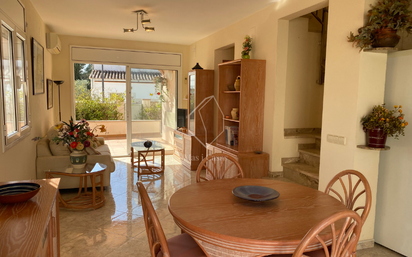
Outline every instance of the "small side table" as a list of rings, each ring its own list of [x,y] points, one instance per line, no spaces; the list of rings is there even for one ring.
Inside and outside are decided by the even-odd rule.
[[[136,142],[132,143],[131,152],[131,162],[132,170],[137,167],[138,178],[140,175],[151,175],[160,174],[164,172],[165,166],[165,151],[164,146],[156,142],[152,142],[152,146],[149,148],[144,147],[143,141],[139,141],[141,142]],[[155,164],[155,153],[160,151],[161,155],[161,160],[160,164]],[[149,154],[152,159],[147,158]],[[135,151],[137,152],[137,156],[135,156]]]
[[[103,174],[107,167],[106,165],[99,163],[94,164],[96,165],[87,164],[82,173],[68,173],[56,171],[46,171],[46,178],[54,178],[53,175],[65,176],[72,177],[79,177],[79,190],[77,196],[64,200],[59,192],[59,198],[62,206],[71,209],[95,209],[99,208],[103,206],[105,202],[104,191],[103,190],[104,179]],[[92,192],[87,192],[87,181],[90,177]],[[99,177],[99,181],[100,182],[96,183],[96,177]],[[96,187],[100,187],[100,191],[96,191]]]

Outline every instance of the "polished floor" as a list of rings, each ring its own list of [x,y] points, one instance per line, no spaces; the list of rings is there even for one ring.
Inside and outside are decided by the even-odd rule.
[[[109,147],[110,151],[112,154],[112,156],[127,156],[130,149],[127,148],[127,141],[125,137],[123,136],[112,136],[114,137],[107,138],[106,137],[105,142]],[[173,154],[173,146],[164,140],[163,140],[161,136],[157,135],[153,135],[151,134],[147,136],[145,136],[140,134],[137,136],[138,135],[133,135],[133,137],[132,142],[144,140],[149,140],[158,142],[162,144],[165,148],[166,154]]]
[[[106,201],[105,205],[100,209],[88,211],[73,211],[60,208],[60,222],[61,256],[80,257],[84,256],[91,257],[97,256],[102,257],[146,257],[150,256],[141,206],[136,187],[137,176],[131,172],[130,163],[130,158],[116,158],[116,171],[111,174],[111,188],[105,191]],[[167,238],[180,234],[180,229],[175,225],[167,207],[168,201],[172,194],[181,188],[195,182],[195,172],[191,172],[182,167],[172,156],[166,156],[166,168],[164,176],[144,182],[162,225]],[[358,251],[357,257],[367,257],[402,256],[376,244],[374,248]],[[63,192],[62,197],[69,197],[74,192]]]

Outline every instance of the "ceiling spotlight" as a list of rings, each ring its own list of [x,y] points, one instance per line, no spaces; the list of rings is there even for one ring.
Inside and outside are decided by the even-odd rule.
[[[138,30],[139,24],[139,13],[141,17],[141,19],[140,17],[142,27],[145,31],[150,32],[155,31],[155,28],[153,27],[145,27],[145,24],[149,24],[151,23],[150,19],[144,19],[144,15],[147,15],[147,12],[144,10],[136,10],[138,11],[134,11],[137,15],[137,27],[136,29],[132,28],[133,29],[128,29],[124,28],[124,33],[129,32],[133,32]]]

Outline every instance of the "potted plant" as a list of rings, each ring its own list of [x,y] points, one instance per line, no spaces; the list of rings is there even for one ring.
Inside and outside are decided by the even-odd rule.
[[[167,83],[167,78],[159,76],[153,79],[153,81],[155,84],[155,89],[156,93],[159,97],[159,99],[161,102],[165,102],[165,96],[168,96],[169,90],[168,92]]]
[[[404,115],[402,111],[402,107],[400,104],[399,106],[395,105],[393,110],[388,110],[383,103],[382,105],[373,106],[372,112],[367,115],[361,118],[361,122],[363,129],[367,134],[367,143],[369,147],[378,148],[384,148],[385,146],[387,136],[393,137],[398,140],[400,135],[404,136],[404,128],[409,124],[404,119]]]
[[[76,123],[74,122],[72,116],[68,123],[63,122],[56,125],[55,128],[58,132],[58,136],[53,139],[58,145],[61,141],[65,145],[67,145],[71,151],[70,157],[70,161],[75,169],[82,168],[86,165],[87,159],[87,154],[83,150],[88,147],[95,143],[96,139],[93,133],[96,128],[92,131],[89,126],[89,123],[84,119]],[[102,132],[107,130],[103,124],[100,129]]]
[[[351,31],[348,40],[349,42],[353,42],[353,45],[362,49],[374,47],[395,47],[401,38],[397,35],[397,31],[405,31],[410,34],[412,33],[412,20],[410,8],[411,0],[379,0],[375,5],[371,5],[371,9],[367,13],[368,21],[365,26],[358,29],[359,34],[355,35]]]
[[[248,35],[245,36],[245,42],[244,40],[242,47],[243,45],[243,51],[241,52],[242,56],[242,59],[250,59],[250,55],[249,54],[252,49],[252,38]]]

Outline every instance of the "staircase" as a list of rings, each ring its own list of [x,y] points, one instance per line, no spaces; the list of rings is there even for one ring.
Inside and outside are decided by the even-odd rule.
[[[320,131],[317,130],[310,133],[298,134],[292,136],[295,138],[297,137],[302,138],[314,138],[314,143],[304,144],[298,144],[299,157],[286,158],[282,158],[283,173],[283,177],[302,185],[316,189],[318,189],[319,179],[320,154],[321,136]],[[285,138],[289,137],[285,135]]]

